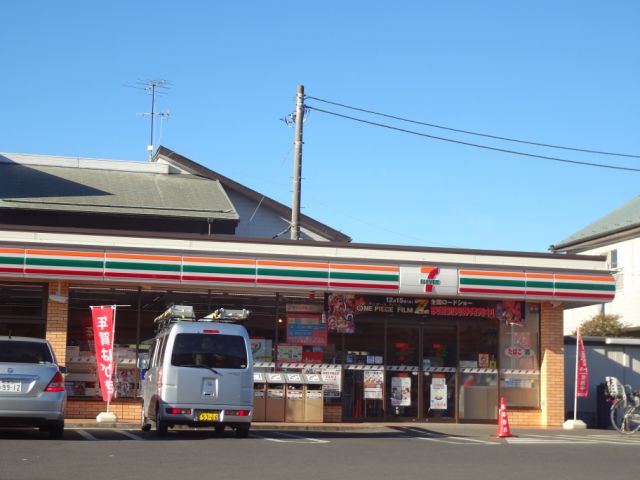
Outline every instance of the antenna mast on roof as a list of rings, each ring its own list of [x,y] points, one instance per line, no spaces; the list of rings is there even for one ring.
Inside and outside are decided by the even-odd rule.
[[[168,80],[160,79],[153,79],[151,80],[141,80],[131,87],[143,91],[151,96],[151,112],[144,112],[140,115],[146,116],[150,116],[150,142],[147,147],[150,161],[154,151],[154,122],[156,115],[163,119],[170,116],[169,111],[161,112],[155,112],[155,106],[156,98],[157,96],[166,94],[171,84]]]

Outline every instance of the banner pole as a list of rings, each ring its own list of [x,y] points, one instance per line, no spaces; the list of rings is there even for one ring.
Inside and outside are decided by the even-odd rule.
[[[580,331],[578,326],[576,337],[576,347],[575,352],[576,362],[575,371],[575,378],[574,401],[574,421],[578,420],[577,419],[577,408],[578,400],[577,402],[578,394],[578,378],[579,354],[580,356],[579,347]]]

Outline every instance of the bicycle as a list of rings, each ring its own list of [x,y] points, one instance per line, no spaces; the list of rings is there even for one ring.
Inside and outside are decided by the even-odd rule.
[[[615,377],[605,377],[609,397],[612,399],[613,403],[610,410],[610,418],[612,426],[619,432],[623,434],[632,434],[636,432],[640,429],[640,391],[634,391],[630,385],[624,385]]]

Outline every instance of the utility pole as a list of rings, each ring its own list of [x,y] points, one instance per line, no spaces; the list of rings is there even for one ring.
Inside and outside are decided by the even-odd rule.
[[[299,240],[300,234],[300,227],[299,223],[300,211],[301,189],[302,156],[303,134],[304,100],[304,85],[299,85],[297,89],[295,117],[294,159],[293,174],[293,192],[292,207],[291,230],[291,240]]]

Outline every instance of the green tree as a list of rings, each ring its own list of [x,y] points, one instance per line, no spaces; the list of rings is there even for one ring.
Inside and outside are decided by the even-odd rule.
[[[618,337],[624,335],[624,330],[630,326],[620,320],[620,315],[612,314],[597,314],[584,321],[580,324],[580,329],[581,335],[586,336]],[[572,335],[576,335],[575,329]]]

